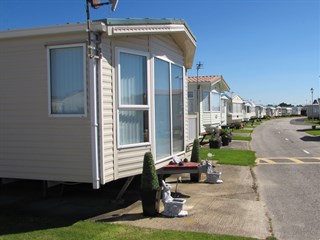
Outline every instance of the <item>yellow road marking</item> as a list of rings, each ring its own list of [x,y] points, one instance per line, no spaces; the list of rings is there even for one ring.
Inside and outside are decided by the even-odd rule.
[[[267,158],[259,158],[256,160],[257,164],[276,164],[276,162],[271,160]],[[261,160],[267,162],[265,163],[260,163]]]
[[[286,158],[298,164],[301,164],[306,163],[296,158]]]
[[[308,165],[315,164],[320,164],[320,157],[264,157],[262,158],[257,158],[255,162],[256,162],[257,165],[277,164],[285,165],[292,164],[304,164]],[[292,162],[280,162],[274,160],[283,160],[289,160]],[[314,159],[314,161],[312,161],[304,162],[303,159]],[[265,162],[260,162],[263,161]]]

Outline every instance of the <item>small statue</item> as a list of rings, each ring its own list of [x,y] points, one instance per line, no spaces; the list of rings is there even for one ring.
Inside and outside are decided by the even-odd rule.
[[[162,203],[163,201],[164,207],[164,211],[162,214],[169,217],[180,217],[187,216],[189,212],[182,210],[183,206],[186,201],[185,199],[175,198],[174,199],[171,195],[171,190],[170,192],[171,185],[166,183],[163,179],[162,181],[163,191]]]
[[[221,172],[217,171],[214,171],[213,169],[214,167],[211,162],[212,161],[206,160],[206,170],[207,170],[206,174],[206,178],[205,182],[210,183],[222,183],[224,182],[220,179],[219,179],[221,175]]]

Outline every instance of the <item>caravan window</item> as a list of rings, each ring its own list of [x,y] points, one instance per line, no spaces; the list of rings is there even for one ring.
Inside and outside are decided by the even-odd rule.
[[[206,91],[203,91],[202,94],[202,105],[203,111],[210,111],[210,92]]]
[[[218,112],[220,111],[220,94],[217,92],[211,92],[211,111]]]
[[[119,76],[118,83],[119,94],[118,125],[119,125],[118,132],[118,147],[128,147],[149,144],[149,112],[148,89],[147,79],[148,71],[147,56],[142,53],[118,51],[118,72]]]
[[[83,45],[69,45],[67,46],[48,47],[49,79],[49,114],[54,115],[86,115],[85,92],[85,53]]]

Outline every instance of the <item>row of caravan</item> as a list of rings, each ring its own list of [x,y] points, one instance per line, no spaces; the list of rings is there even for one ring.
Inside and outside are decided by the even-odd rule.
[[[198,128],[200,133],[210,131],[216,127],[229,125],[236,122],[243,122],[250,121],[251,119],[271,117],[301,115],[301,107],[281,107],[265,106],[260,104],[256,104],[251,100],[244,100],[240,95],[231,96],[227,93],[230,89],[223,76],[193,76],[188,78],[188,110],[189,116],[197,116],[198,120]]]

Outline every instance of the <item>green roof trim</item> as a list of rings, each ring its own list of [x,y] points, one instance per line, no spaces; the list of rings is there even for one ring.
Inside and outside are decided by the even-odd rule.
[[[194,39],[195,41],[196,39],[196,38],[186,22],[182,19],[166,18],[158,18],[160,19],[152,18],[113,18],[107,18],[109,19],[104,19],[94,20],[94,22],[102,22],[106,24],[107,26],[118,25],[152,25],[171,24],[183,24],[188,30]]]

